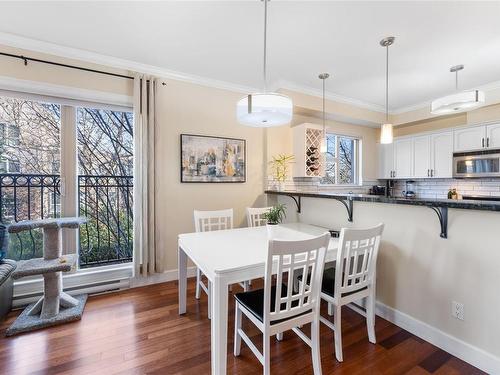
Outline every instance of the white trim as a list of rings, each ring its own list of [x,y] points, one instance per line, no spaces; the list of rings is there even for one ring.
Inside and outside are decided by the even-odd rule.
[[[434,345],[465,361],[487,373],[492,374],[500,374],[500,358],[484,350],[463,341],[432,326],[384,304],[380,302],[376,302],[376,314],[383,318]]]
[[[105,66],[167,78],[236,92],[246,93],[261,91],[257,88],[251,87],[185,73],[138,62],[65,46],[8,33],[0,32],[0,44],[33,51]],[[361,108],[384,113],[386,109],[381,105],[375,104],[333,93],[326,93],[327,99]],[[321,90],[298,84],[283,80],[276,83],[270,83],[269,87],[277,89],[282,88],[318,97],[322,96]],[[430,106],[431,100],[390,110],[389,114],[396,115]],[[500,81],[496,81],[475,88],[487,92],[500,88]]]
[[[145,286],[150,285],[178,280],[178,272],[177,268],[172,270],[168,270],[164,272],[151,275],[147,277],[141,277],[141,276],[131,279],[130,283],[130,287],[133,288]],[[191,266],[193,267],[188,267],[187,272],[187,277],[196,277],[196,266]]]
[[[132,276],[133,267],[130,263],[125,265],[114,265],[81,270],[74,273],[67,274],[63,274],[64,289],[70,294],[95,293],[100,293],[112,290],[129,288],[129,281]],[[14,307],[19,307],[35,301],[42,294],[43,288],[43,279],[37,275],[37,277],[27,278],[14,282],[14,299],[13,303]]]
[[[0,32],[0,44],[42,53],[50,54],[66,58],[78,60],[90,63],[113,67],[113,68],[133,71],[186,82],[238,92],[246,93],[259,91],[258,89],[232,83],[179,72],[152,65],[145,64],[130,60],[118,58],[101,54],[42,41],[24,37],[4,32]]]
[[[23,93],[23,96],[30,95],[40,95],[47,98],[46,100],[63,105],[80,106],[86,105],[90,107],[105,104],[113,106],[113,109],[121,111],[130,111],[133,105],[133,101],[131,96],[78,88],[74,87],[58,85],[36,81],[18,79],[5,76],[0,76],[0,94],[7,96],[19,96],[19,93]]]

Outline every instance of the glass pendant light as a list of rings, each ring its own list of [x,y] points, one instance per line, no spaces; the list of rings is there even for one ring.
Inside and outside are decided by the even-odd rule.
[[[454,94],[439,98],[431,102],[431,114],[443,115],[455,113],[474,108],[484,104],[485,100],[485,95],[483,91],[477,90],[464,91],[460,92],[458,90],[458,72],[464,69],[464,65],[457,65],[450,68],[450,72],[455,73],[455,87],[457,92]]]
[[[238,122],[244,125],[254,127],[270,127],[283,125],[288,123],[292,120],[293,110],[293,104],[291,99],[284,95],[276,93],[267,93],[267,10],[268,0],[264,0],[264,42],[263,65],[263,70],[264,92],[249,94],[238,101],[237,106],[237,118]]]
[[[395,37],[390,36],[385,38],[380,41],[380,45],[386,48],[386,100],[385,105],[386,115],[386,119],[385,123],[381,125],[381,129],[380,144],[389,144],[393,142],[393,125],[389,122],[388,105],[388,95],[389,73],[389,47],[395,42]]]
[[[325,80],[330,77],[329,73],[322,73],[320,74],[319,74],[318,78],[322,80],[322,111],[323,129],[322,140],[320,148],[320,152],[322,153],[326,153],[327,151],[326,127],[325,120],[326,122],[325,101]]]

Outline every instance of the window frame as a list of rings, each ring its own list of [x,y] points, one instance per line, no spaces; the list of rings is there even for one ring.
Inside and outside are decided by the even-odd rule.
[[[335,148],[336,154],[333,158],[334,162],[336,166],[335,171],[335,183],[322,183],[320,179],[319,185],[323,187],[335,187],[339,188],[343,187],[347,188],[352,187],[357,187],[362,185],[361,170],[361,159],[362,137],[333,132],[327,129],[325,136],[325,144],[327,144],[327,139],[328,135],[332,135],[336,137],[335,144]],[[338,155],[340,147],[340,138],[345,138],[350,139],[354,141],[353,162],[353,168],[354,182],[347,184],[337,183],[340,180],[339,175],[339,167],[338,167],[340,159]],[[326,177],[326,167],[324,172],[323,177]],[[325,161],[325,168],[326,166],[326,159]]]

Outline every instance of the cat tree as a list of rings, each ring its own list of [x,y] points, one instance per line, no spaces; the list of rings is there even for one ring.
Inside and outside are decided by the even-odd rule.
[[[37,302],[28,306],[8,329],[6,333],[7,336],[80,319],[87,299],[87,295],[81,295],[73,297],[63,291],[62,273],[71,271],[75,269],[77,258],[77,254],[62,254],[62,228],[75,228],[87,222],[87,218],[79,217],[67,217],[65,218],[23,221],[9,225],[8,229],[9,233],[17,233],[38,228],[43,229],[43,258],[36,258],[20,262],[17,269],[12,274],[13,279],[36,275],[42,275],[44,280],[44,294]]]

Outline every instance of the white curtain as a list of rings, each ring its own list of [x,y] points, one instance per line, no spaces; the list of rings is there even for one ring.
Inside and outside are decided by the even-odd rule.
[[[160,257],[157,251],[155,237],[155,166],[156,162],[155,155],[156,109],[156,99],[157,81],[154,77],[143,75],[136,75],[134,81],[134,144],[135,148],[134,179],[134,250],[135,276],[146,276],[153,273],[163,271]]]

